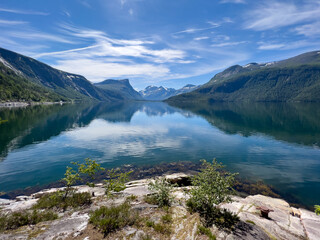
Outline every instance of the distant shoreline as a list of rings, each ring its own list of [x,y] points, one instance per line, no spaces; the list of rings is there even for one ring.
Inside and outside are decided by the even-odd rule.
[[[46,105],[61,104],[61,105],[66,103],[68,102],[64,102],[60,101],[61,102],[0,102],[0,108],[7,108],[24,107],[29,106],[42,105]]]

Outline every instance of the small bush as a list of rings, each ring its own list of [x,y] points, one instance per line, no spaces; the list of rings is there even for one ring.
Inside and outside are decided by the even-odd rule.
[[[171,226],[167,224],[159,223],[153,225],[153,229],[157,232],[165,235],[170,235],[172,233]]]
[[[133,212],[131,208],[129,203],[126,202],[118,206],[107,207],[103,206],[92,213],[90,217],[90,221],[93,225],[99,229],[106,235],[110,233],[126,226],[130,226],[134,224],[138,219],[139,218],[137,214],[138,213]]]
[[[80,193],[75,193],[69,194],[65,199],[65,192],[63,191],[57,191],[57,192],[46,194],[41,197],[40,198],[34,207],[36,209],[49,209],[56,208],[65,210],[69,207],[75,208],[91,204],[91,197],[90,193],[86,192]]]
[[[35,210],[31,212],[29,211],[25,211],[15,212],[8,214],[4,214],[0,215],[0,231],[11,230],[16,229],[22,226],[29,225],[34,225],[40,222],[52,220],[54,220],[58,218],[57,214],[51,211],[40,212],[40,211]]]
[[[110,197],[112,196],[112,192],[118,192],[122,191],[126,188],[125,183],[129,181],[129,176],[132,172],[133,171],[123,173],[116,169],[110,169],[112,170],[108,170],[107,172],[109,179],[105,180],[104,179],[105,185],[106,191],[105,191],[107,196]]]
[[[88,175],[91,182],[88,181],[86,184],[90,187],[95,187],[95,185],[93,182],[95,179],[95,175],[100,171],[106,170],[99,164],[95,162],[97,161],[86,158],[85,161],[85,163],[80,164],[77,162],[73,162],[74,165],[78,166],[78,173],[85,175]]]
[[[320,215],[320,205],[316,205],[314,206],[315,208],[315,213],[318,215]]]
[[[155,195],[147,195],[145,196],[144,197],[144,201],[149,204],[153,205],[157,205],[158,203],[157,199]]]
[[[146,221],[146,226],[149,227],[153,227],[154,226],[154,222],[149,220]]]
[[[128,201],[133,201],[137,200],[137,196],[135,195],[131,195],[126,198]]]
[[[172,223],[173,219],[171,214],[169,213],[165,214],[164,217],[163,215],[161,219],[163,223]]]
[[[231,194],[235,192],[232,187],[234,183],[234,179],[236,174],[232,174],[227,172],[222,171],[223,166],[215,160],[213,160],[212,164],[202,159],[203,164],[203,168],[199,174],[195,175],[192,179],[192,185],[195,187],[191,189],[190,193],[190,197],[187,202],[187,206],[190,212],[198,212],[203,221],[205,226],[208,227],[214,223],[223,226],[230,226],[230,220],[233,227],[233,221],[238,218],[225,210],[221,210],[217,207],[220,203],[227,202],[231,202]]]
[[[212,234],[211,230],[210,229],[205,227],[201,225],[199,225],[198,228],[198,234],[206,235],[209,239],[210,240],[216,240],[216,236]]]
[[[174,185],[170,184],[165,178],[159,178],[154,181],[155,182],[150,182],[149,185],[149,190],[153,191],[155,192],[154,197],[156,204],[160,206],[158,207],[171,206],[172,203],[174,199],[172,195],[171,194],[172,188],[173,190]]]

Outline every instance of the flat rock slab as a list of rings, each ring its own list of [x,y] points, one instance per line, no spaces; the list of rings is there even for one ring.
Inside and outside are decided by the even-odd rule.
[[[126,188],[123,192],[125,194],[137,196],[142,196],[150,194],[151,192],[152,191],[148,190],[148,187],[144,185],[140,186],[132,186],[132,187],[130,186]]]
[[[30,200],[20,201],[12,201],[5,205],[1,206],[3,211],[12,211],[12,212],[16,211],[20,211],[24,210],[29,209],[37,202],[37,199],[28,199]]]
[[[60,239],[64,239],[69,236],[71,235],[75,237],[80,234],[80,232],[86,228],[88,223],[89,217],[89,215],[87,214],[74,213],[71,216],[64,219],[60,219],[53,222],[48,230],[36,237],[37,240],[43,240]]]

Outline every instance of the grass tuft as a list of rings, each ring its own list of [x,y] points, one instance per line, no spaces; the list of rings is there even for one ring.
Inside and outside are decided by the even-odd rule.
[[[210,240],[216,240],[216,236],[212,234],[211,230],[210,229],[205,227],[201,225],[199,225],[198,228],[198,234],[206,235],[209,239]]]
[[[129,203],[127,202],[126,202],[118,206],[107,207],[103,206],[92,213],[90,217],[90,223],[92,224],[99,229],[106,235],[117,230],[122,228],[126,226],[130,226],[136,223],[139,219],[139,218],[136,212],[133,212]]]

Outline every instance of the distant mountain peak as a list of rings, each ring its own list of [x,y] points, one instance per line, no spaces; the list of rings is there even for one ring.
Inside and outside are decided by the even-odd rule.
[[[153,100],[158,101],[167,99],[167,98],[192,91],[198,88],[200,86],[196,86],[191,84],[188,84],[182,88],[177,90],[173,88],[169,88],[161,86],[157,87],[158,86],[148,86],[143,90],[139,91],[140,94],[144,99],[149,100]]]

